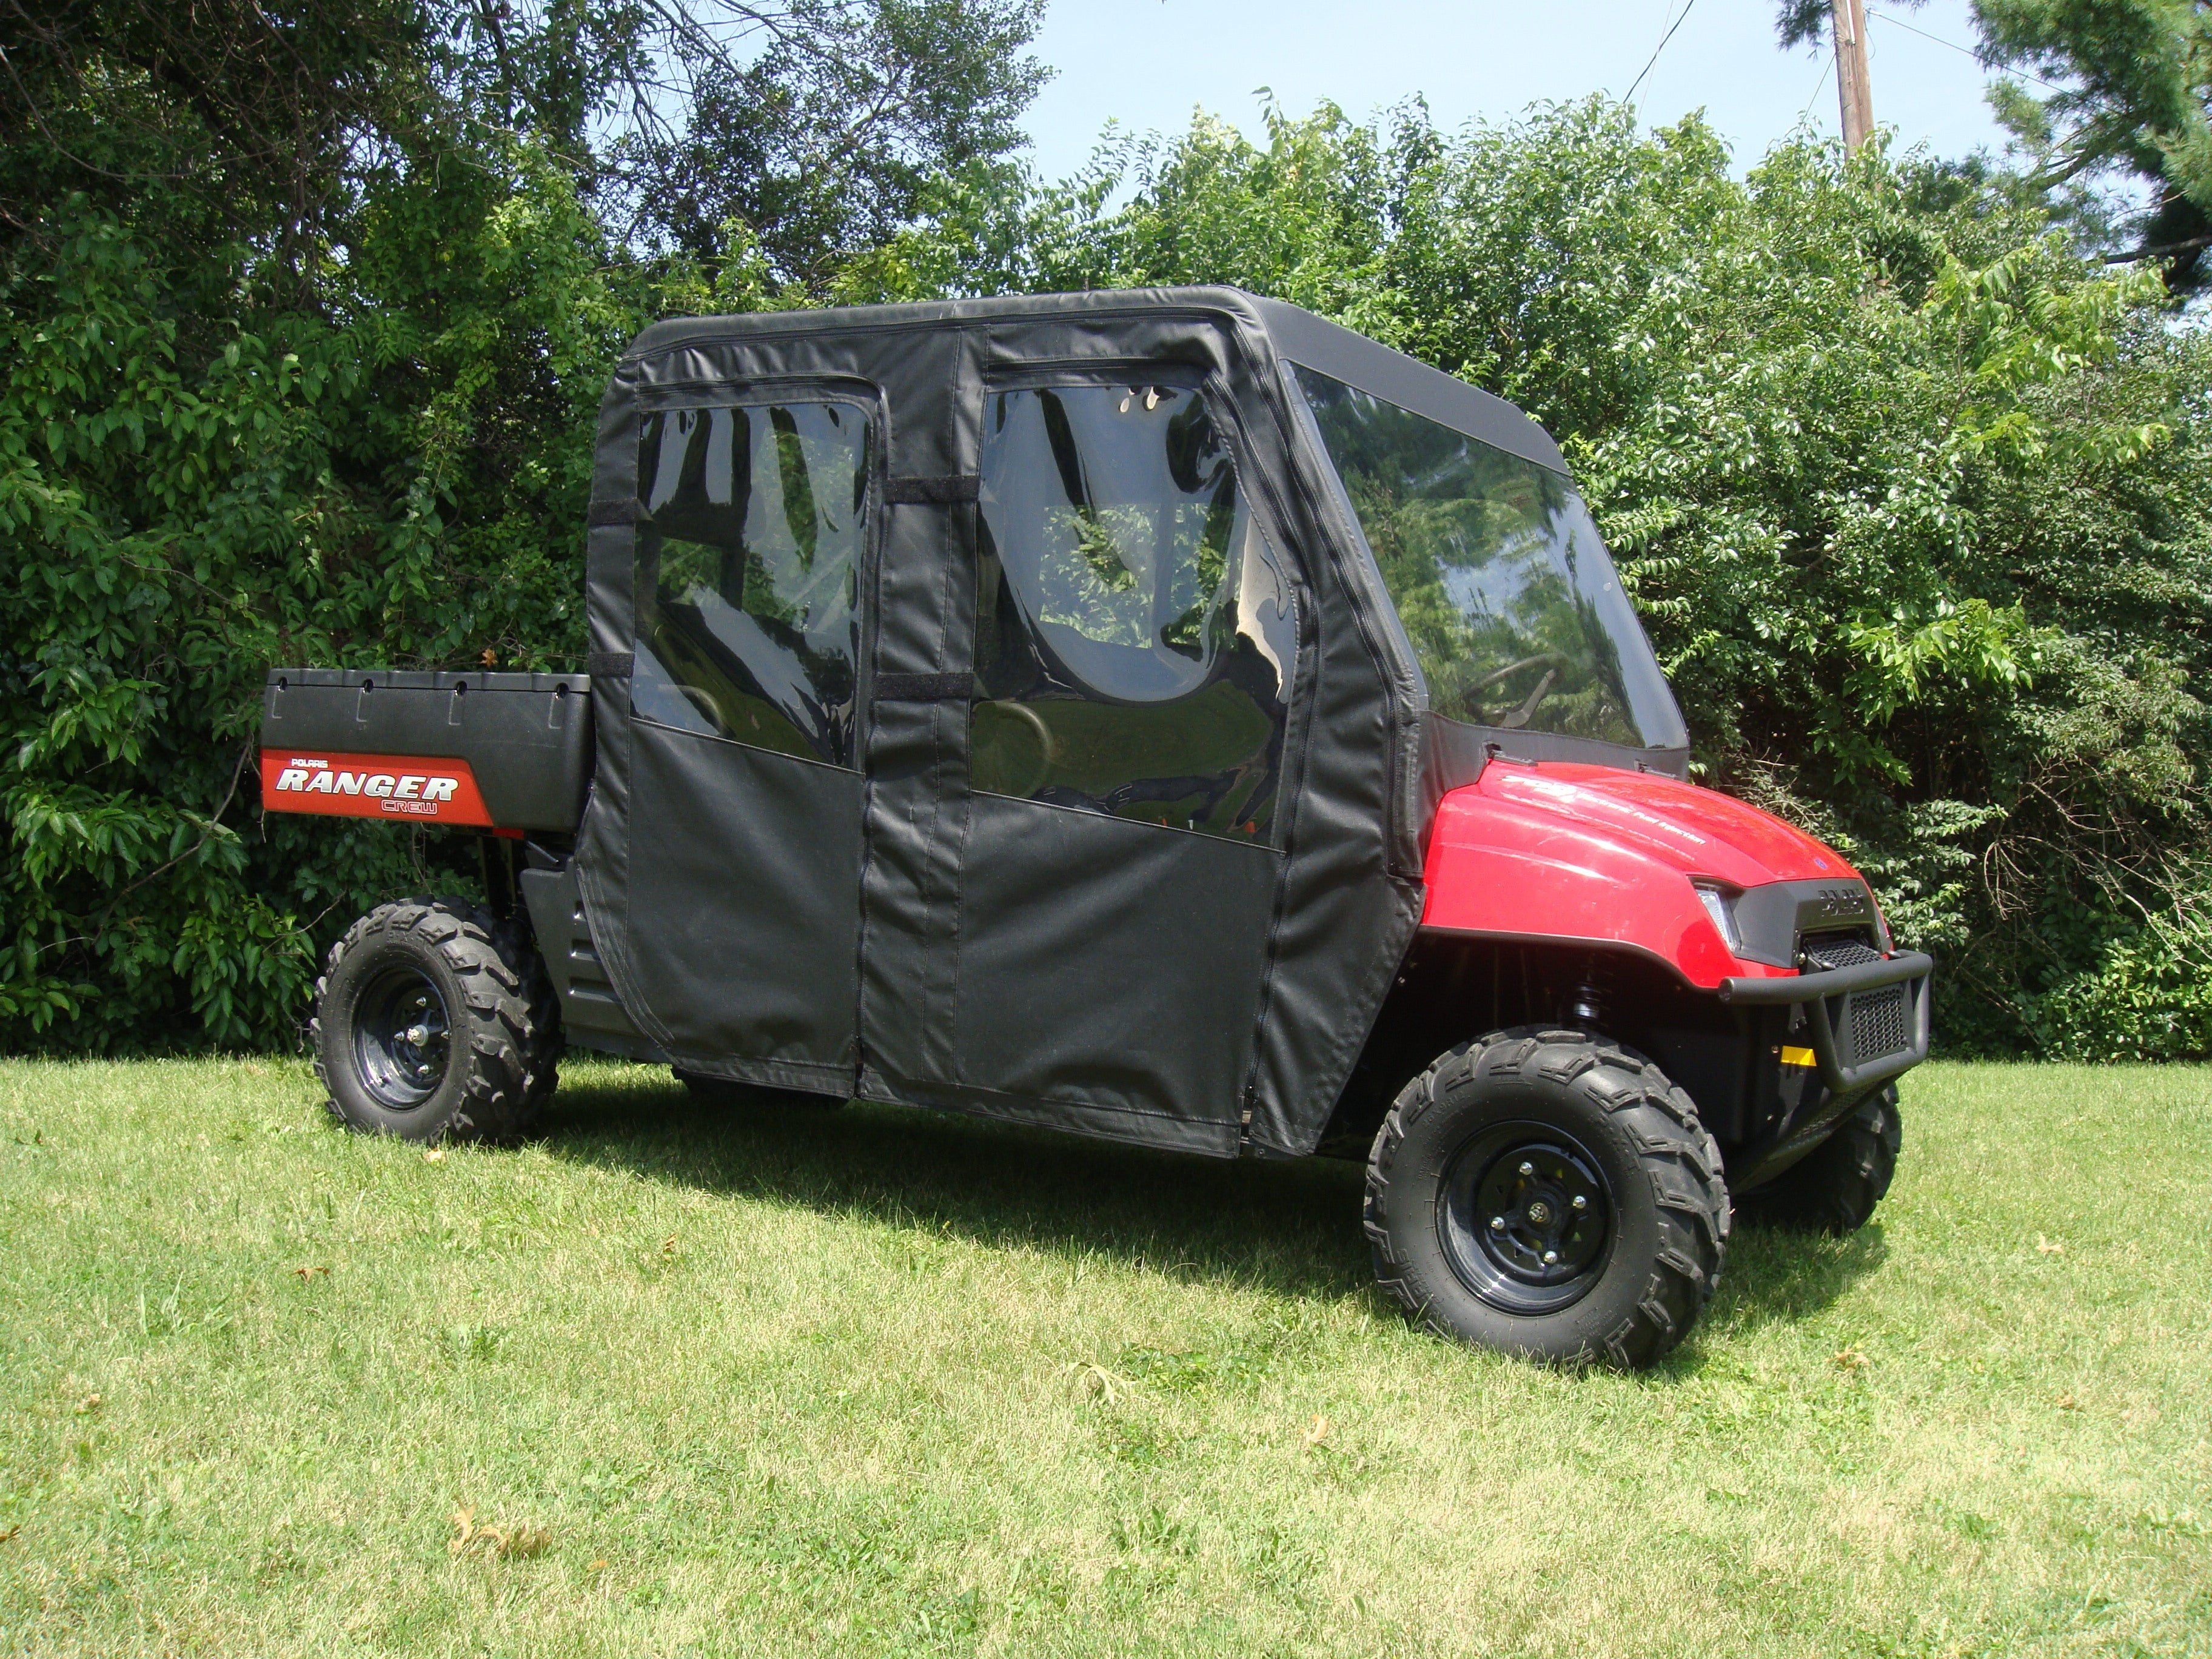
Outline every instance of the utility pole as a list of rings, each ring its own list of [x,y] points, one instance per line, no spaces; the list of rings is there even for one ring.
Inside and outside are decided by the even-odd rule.
[[[1856,153],[1869,137],[1873,125],[1873,112],[1866,46],[1865,0],[1832,0],[1832,19],[1842,129],[1847,153]]]

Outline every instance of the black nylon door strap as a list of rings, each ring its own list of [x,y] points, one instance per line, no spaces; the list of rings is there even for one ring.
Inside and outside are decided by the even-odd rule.
[[[975,682],[972,672],[943,673],[878,673],[873,683],[873,700],[879,702],[969,702],[975,695]]]
[[[884,499],[888,503],[896,505],[951,505],[976,501],[980,496],[980,476],[973,475],[890,477],[885,480]]]

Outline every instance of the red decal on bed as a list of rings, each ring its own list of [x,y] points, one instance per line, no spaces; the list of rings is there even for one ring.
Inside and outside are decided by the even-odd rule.
[[[264,811],[385,818],[487,827],[492,824],[468,763],[457,759],[264,749],[261,755],[262,799]]]

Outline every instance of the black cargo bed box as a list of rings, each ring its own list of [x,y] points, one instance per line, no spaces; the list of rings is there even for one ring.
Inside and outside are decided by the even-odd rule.
[[[264,691],[262,747],[465,760],[495,823],[507,828],[574,831],[581,815],[593,761],[588,677],[579,674],[280,668],[270,672]]]

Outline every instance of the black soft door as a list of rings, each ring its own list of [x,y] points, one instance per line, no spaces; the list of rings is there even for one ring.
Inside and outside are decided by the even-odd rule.
[[[681,1064],[710,1073],[826,1091],[849,1091],[854,1078],[861,776],[855,768],[855,684],[872,428],[867,410],[852,401],[781,395],[775,400],[710,402],[648,411],[640,428],[639,494],[647,514],[637,541],[635,663],[631,687],[629,937],[641,1025]]]
[[[1292,585],[1241,492],[1226,434],[1197,386],[1093,380],[994,388],[985,397],[978,516],[977,700],[970,709],[970,794],[961,860],[954,1067],[975,1101],[1118,1137],[1230,1152],[1238,1139],[1280,871],[1281,775],[1297,637]]]

